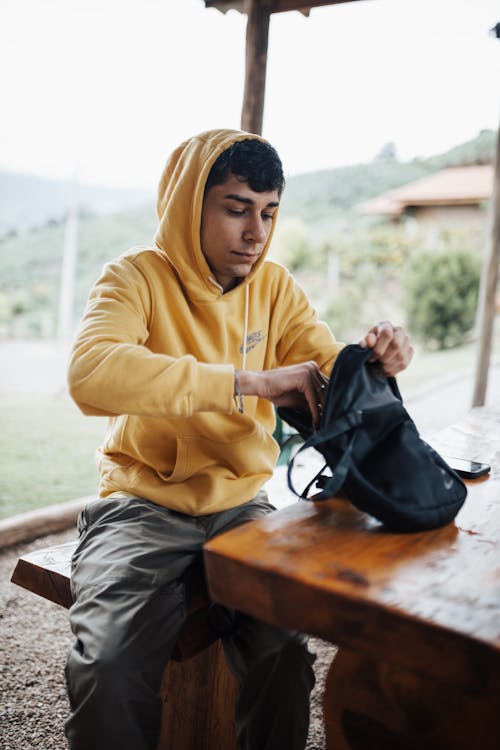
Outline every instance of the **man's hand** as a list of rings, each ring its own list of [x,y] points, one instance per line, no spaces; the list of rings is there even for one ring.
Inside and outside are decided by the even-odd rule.
[[[405,330],[401,327],[392,325],[389,321],[382,321],[371,328],[360,344],[362,347],[373,348],[373,356],[370,361],[379,363],[383,374],[387,376],[394,376],[406,368],[412,359],[414,351]]]
[[[299,364],[260,372],[242,370],[238,372],[238,378],[240,390],[243,395],[253,395],[268,399],[276,406],[287,406],[310,412],[312,416],[314,426],[318,426],[321,410],[324,400],[328,379],[320,370],[315,361],[310,361]]]

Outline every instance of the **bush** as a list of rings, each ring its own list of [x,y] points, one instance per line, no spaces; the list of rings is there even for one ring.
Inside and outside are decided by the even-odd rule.
[[[313,258],[313,254],[312,250],[309,246],[306,225],[299,218],[286,218],[278,223],[271,245],[269,257],[276,261],[281,263],[287,267],[292,272],[312,264]]]
[[[363,318],[363,306],[365,295],[365,287],[361,284],[348,283],[342,285],[341,290],[327,305],[322,315],[334,333],[338,340],[347,341],[354,340],[359,335],[359,331]]]
[[[480,274],[480,262],[472,253],[464,251],[430,252],[416,254],[408,267],[404,280],[405,292],[405,302],[408,329],[428,348],[444,349],[453,347],[463,342],[464,337],[474,326],[477,305]]]

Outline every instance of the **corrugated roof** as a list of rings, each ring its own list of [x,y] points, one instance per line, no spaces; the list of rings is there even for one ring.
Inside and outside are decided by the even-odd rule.
[[[477,166],[451,167],[422,178],[394,190],[389,191],[359,206],[360,213],[394,216],[399,216],[408,206],[443,205],[470,205],[478,204],[490,198],[493,190],[493,165],[479,165]]]

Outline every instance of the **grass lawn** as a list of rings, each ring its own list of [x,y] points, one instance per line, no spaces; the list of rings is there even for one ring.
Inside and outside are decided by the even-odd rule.
[[[0,398],[0,417],[2,428],[0,435],[0,450],[2,469],[0,476],[0,519],[29,510],[95,493],[99,476],[94,461],[94,452],[104,433],[106,419],[100,418],[85,418],[78,410],[68,396],[39,396],[35,398],[15,396]]]
[[[477,341],[470,341],[462,346],[447,350],[439,351],[426,351],[417,345],[415,349],[415,355],[409,368],[398,376],[398,380],[403,396],[412,390],[432,380],[456,373],[463,373],[467,371],[475,372],[478,345]],[[492,358],[500,356],[500,316],[497,316],[492,349]]]

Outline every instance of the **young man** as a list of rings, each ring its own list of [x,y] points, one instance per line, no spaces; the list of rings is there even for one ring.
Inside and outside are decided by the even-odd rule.
[[[326,325],[320,322],[302,290],[284,268],[265,260],[284,184],[281,161],[273,148],[260,137],[237,131],[217,130],[187,140],[170,156],[160,182],[157,206],[159,221],[154,247],[136,247],[107,266],[93,288],[75,341],[69,369],[70,392],[84,414],[109,416],[109,428],[97,456],[101,477],[99,498],[86,507],[79,520],[80,540],[73,559],[72,582],[75,601],[69,616],[76,639],[66,671],[72,712],[65,727],[72,750],[150,750],[156,746],[160,719],[159,681],[184,618],[184,595],[180,577],[201,553],[203,543],[214,535],[273,510],[261,488],[272,473],[279,449],[273,439],[274,405],[293,405],[309,410],[318,421],[323,387],[340,347]],[[298,750],[305,747],[309,717],[309,694],[313,684],[312,660],[304,637],[242,617],[237,628],[224,638],[225,654],[241,686],[235,720],[241,750]],[[364,339],[387,374],[395,374],[408,364],[413,353],[403,330],[384,323],[375,326]]]

